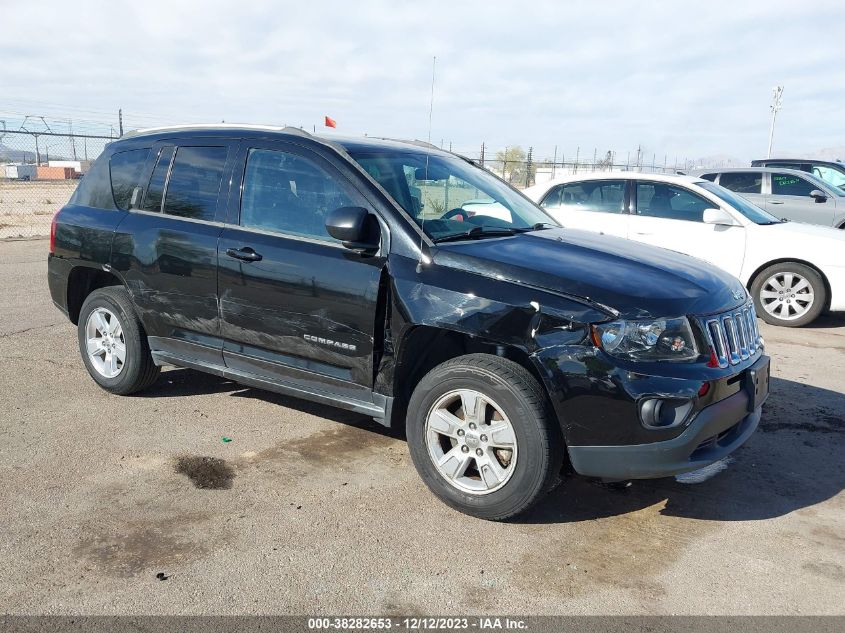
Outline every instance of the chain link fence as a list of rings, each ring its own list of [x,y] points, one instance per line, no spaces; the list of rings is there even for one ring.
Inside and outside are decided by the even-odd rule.
[[[70,198],[80,179],[103,150],[106,144],[115,139],[110,136],[76,135],[47,132],[0,131],[0,239],[48,236],[52,217]]]
[[[0,239],[48,236],[52,217],[68,200],[83,176],[108,143],[116,139],[116,135],[106,136],[0,129]],[[584,157],[577,152],[571,157],[555,152],[555,157],[538,159],[530,146],[527,151],[517,146],[494,151],[482,143],[475,151],[455,151],[506,180],[518,189],[542,183],[564,175],[616,170],[665,173],[673,173],[691,168],[693,164],[686,161],[670,161],[666,156],[661,164],[653,154],[647,162],[642,152],[627,153],[622,161],[618,153],[609,151],[602,155],[595,151],[592,156]],[[461,192],[455,189],[453,195],[458,196]],[[452,149],[450,144],[443,149]]]

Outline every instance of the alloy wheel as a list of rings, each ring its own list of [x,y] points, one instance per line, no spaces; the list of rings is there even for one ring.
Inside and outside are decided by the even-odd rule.
[[[766,279],[760,290],[760,302],[765,311],[777,319],[788,320],[794,320],[804,316],[812,306],[815,300],[813,287],[807,279],[798,273],[790,272],[779,272]]]
[[[125,364],[126,358],[126,346],[123,330],[120,322],[114,313],[103,307],[93,310],[88,316],[85,329],[86,339],[86,352],[93,367],[99,374],[106,378],[113,378],[120,374]]]
[[[438,399],[429,411],[426,420],[425,435],[429,455],[438,472],[448,483],[465,492],[480,495],[492,493],[506,484],[513,474],[517,457],[517,441],[514,429],[508,417],[497,403],[487,396],[475,390],[463,389],[449,392]]]

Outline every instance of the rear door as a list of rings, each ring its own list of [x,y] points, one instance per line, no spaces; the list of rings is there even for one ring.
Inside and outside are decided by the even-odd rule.
[[[745,228],[741,226],[726,226],[703,223],[703,213],[705,209],[714,208],[717,204],[682,186],[656,181],[636,181],[633,199],[634,210],[630,217],[630,239],[691,255],[710,262],[736,276],[740,274],[745,253]]]
[[[239,155],[234,194],[230,202],[230,221],[219,240],[219,292],[226,365],[235,370],[308,391],[328,392],[357,401],[372,401],[374,339],[380,277],[386,258],[386,230],[382,229],[382,252],[372,256],[352,252],[326,233],[325,216],[336,208],[347,206],[373,208],[353,184],[329,160],[311,150],[289,142],[245,141]]]
[[[142,190],[135,194],[136,203],[118,229],[113,248],[113,265],[123,276],[147,330],[151,349],[173,354],[204,363],[222,365],[222,343],[217,302],[217,240],[222,230],[229,180],[228,175],[236,153],[236,143],[217,138],[155,143],[151,156],[151,173]]]
[[[608,234],[625,238],[628,232],[628,220],[627,187],[625,179],[609,179],[607,180],[589,180],[558,185],[549,191],[540,204],[548,212],[563,226]]]
[[[766,210],[777,217],[805,223],[832,226],[835,215],[835,201],[829,197],[824,201],[820,202],[810,196],[811,191],[819,189],[818,185],[796,174],[773,172],[770,175],[771,194],[767,197]]]

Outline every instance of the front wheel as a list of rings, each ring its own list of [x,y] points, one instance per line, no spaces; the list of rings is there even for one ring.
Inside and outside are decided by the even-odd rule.
[[[461,512],[489,520],[504,520],[526,511],[550,489],[559,475],[563,453],[560,431],[549,414],[543,391],[531,374],[520,365],[499,357],[483,354],[471,354],[447,361],[431,370],[417,385],[408,407],[407,436],[411,455],[418,472],[428,487],[443,501]]]
[[[751,291],[757,313],[765,322],[774,325],[789,327],[801,327],[814,321],[824,309],[827,298],[827,291],[821,276],[817,271],[803,264],[792,262],[784,262],[770,266],[759,273],[752,284]]]

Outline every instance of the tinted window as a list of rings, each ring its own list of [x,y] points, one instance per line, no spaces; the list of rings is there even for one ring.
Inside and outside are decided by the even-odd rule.
[[[681,187],[658,182],[638,182],[637,187],[637,211],[638,215],[678,220],[702,222],[704,210],[715,206],[715,204]]]
[[[143,169],[150,150],[146,148],[115,153],[110,159],[111,185],[114,201],[118,208],[128,211],[133,190],[139,185]]]
[[[609,213],[622,213],[624,204],[625,180],[616,180],[614,181],[588,181],[564,185],[561,194],[561,208],[565,210],[576,210]]]
[[[158,159],[150,180],[142,207],[144,210],[160,212],[167,175],[174,149],[173,147],[166,147],[161,149]]]
[[[176,152],[167,186],[163,210],[166,214],[193,219],[210,221],[214,220],[227,152],[227,147],[179,147]]]
[[[719,182],[720,185],[732,191],[739,193],[758,194],[762,194],[762,173],[758,172],[729,172],[722,173]]]
[[[778,195],[801,196],[809,196],[810,192],[818,187],[805,180],[797,176],[779,173],[772,173],[771,178],[772,195]]]
[[[715,182],[716,176],[719,174],[714,173],[710,173],[708,174],[704,174],[700,176],[703,179],[708,180],[712,182]]]
[[[70,200],[70,204],[92,207],[102,209],[115,209],[111,191],[108,162],[105,158],[101,157],[92,166],[85,175]]]
[[[249,152],[244,178],[240,222],[241,226],[276,231],[330,241],[335,241],[327,232],[325,226],[325,218],[331,211],[344,206],[362,206],[343,189],[335,178],[309,159],[282,151],[254,149]]]

